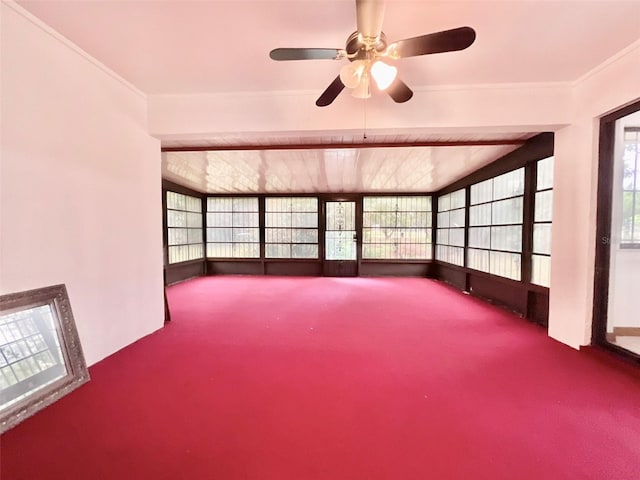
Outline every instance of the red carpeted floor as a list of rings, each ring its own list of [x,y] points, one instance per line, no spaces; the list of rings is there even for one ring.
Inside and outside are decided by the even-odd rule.
[[[602,356],[575,351],[548,338],[541,328],[438,283],[423,279],[208,277],[180,284],[168,290],[174,320],[163,329],[90,368],[93,381],[2,436],[0,448],[1,480],[250,479],[254,480],[459,479],[559,479],[640,479],[640,377],[636,371]]]

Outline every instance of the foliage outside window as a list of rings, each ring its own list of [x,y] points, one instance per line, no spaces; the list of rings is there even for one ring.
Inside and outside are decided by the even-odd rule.
[[[537,173],[533,233],[533,248],[532,261],[531,282],[540,285],[548,287],[550,283],[551,245],[552,223],[553,185],[553,173],[554,157],[549,157],[537,162]]]
[[[465,202],[466,192],[462,189],[439,197],[438,202],[437,228],[436,235],[436,259],[442,261],[461,266],[464,266],[464,245],[465,223]]]
[[[202,219],[202,203],[200,198],[185,195],[169,191],[167,191],[167,199],[168,260],[170,264],[192,260],[204,258]]]
[[[207,202],[207,258],[260,258],[259,218],[259,203],[257,197],[208,197]]]
[[[380,197],[363,197],[363,251],[362,255],[364,259],[431,259],[431,196],[380,196]]]
[[[624,129],[624,149],[623,156],[624,170],[623,177],[622,220],[620,245],[624,248],[636,248],[640,247],[640,128],[634,127],[628,127]]]
[[[314,197],[266,197],[265,202],[265,258],[293,258],[302,259],[309,258],[318,259],[318,199]]]
[[[521,168],[471,186],[469,219],[468,258],[468,267],[474,269],[517,280],[521,279],[522,226],[523,218],[524,169]]]

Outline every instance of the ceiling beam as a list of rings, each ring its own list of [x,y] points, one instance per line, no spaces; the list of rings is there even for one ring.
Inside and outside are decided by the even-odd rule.
[[[180,147],[162,147],[162,152],[212,151],[234,151],[257,150],[302,150],[325,149],[381,148],[402,148],[425,147],[448,147],[481,146],[496,146],[511,145],[520,146],[524,144],[527,140],[511,139],[497,139],[495,140],[448,141],[422,141],[398,143],[396,142],[369,142],[347,143],[320,143],[298,144],[282,144],[260,145],[251,144],[241,145],[223,145]]]

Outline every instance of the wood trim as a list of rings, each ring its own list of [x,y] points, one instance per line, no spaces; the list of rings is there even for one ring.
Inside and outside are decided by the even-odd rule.
[[[554,155],[554,134],[551,132],[544,132],[528,140],[519,148],[507,154],[482,168],[436,192],[438,196],[455,191],[468,186],[494,177],[525,166],[525,165]]]
[[[525,165],[524,180],[525,181],[523,199],[522,245],[521,252],[521,279],[525,282],[529,283],[531,281],[532,267],[533,241],[535,196],[537,180],[537,163],[531,162]]]
[[[613,332],[614,336],[640,336],[640,327],[614,327]]]
[[[262,145],[258,144],[238,145],[230,145],[171,147],[162,147],[161,152],[217,151],[242,151],[251,150],[255,151],[276,150],[343,149],[366,148],[403,148],[426,147],[449,147],[472,146],[495,146],[514,145],[518,146],[526,144],[526,140],[503,139],[497,139],[495,140],[451,141],[422,141],[398,143],[399,142],[368,142],[346,143],[317,143],[295,144]]]
[[[601,343],[608,343],[606,337],[607,331],[608,309],[610,254],[611,218],[613,182],[613,160],[615,136],[615,121],[620,117],[609,115],[601,120],[599,132],[599,147],[596,228],[593,312],[592,323],[592,342]]]
[[[199,198],[206,198],[208,195],[204,193],[196,191],[192,189],[173,182],[169,180],[163,178],[162,181],[163,196],[165,191],[170,191]],[[203,212],[207,212],[204,209]]]

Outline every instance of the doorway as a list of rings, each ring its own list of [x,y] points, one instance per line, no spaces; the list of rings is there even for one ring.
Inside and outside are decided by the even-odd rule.
[[[605,117],[601,121],[597,235],[594,308],[594,336],[597,342],[622,354],[640,361],[640,323],[637,312],[637,286],[640,279],[640,101]]]
[[[325,226],[324,231],[325,243],[323,263],[323,271],[325,276],[358,276],[358,264],[356,216],[357,201],[335,201],[331,200],[325,202],[324,214]]]

